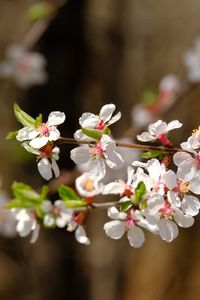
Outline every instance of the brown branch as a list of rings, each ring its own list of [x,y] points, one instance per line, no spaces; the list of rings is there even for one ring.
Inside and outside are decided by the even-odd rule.
[[[187,152],[186,150],[179,148],[173,148],[175,147],[170,148],[162,146],[157,146],[145,145],[130,143],[126,143],[118,141],[116,141],[116,146],[118,147],[127,148],[138,149],[144,151],[150,151],[148,150],[156,151],[160,151],[168,153],[175,153],[179,151],[182,151]],[[61,137],[57,142],[56,140],[56,145],[65,144],[73,144],[77,145],[81,144],[94,145],[97,143],[94,141],[90,141],[76,140],[72,138],[67,138]]]

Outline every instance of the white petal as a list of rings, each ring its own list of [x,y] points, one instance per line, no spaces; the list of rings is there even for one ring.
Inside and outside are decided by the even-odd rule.
[[[199,213],[200,205],[199,199],[193,196],[189,195],[185,195],[181,203],[181,207],[184,213],[184,214],[188,215],[193,216],[197,215]]]
[[[173,207],[179,207],[181,206],[181,202],[179,196],[178,198],[178,193],[172,191],[168,191],[167,193],[167,197],[169,202],[172,206]]]
[[[128,230],[127,237],[131,246],[137,248],[141,247],[143,244],[145,240],[145,238],[144,233],[142,229],[136,226],[133,226],[132,228]]]
[[[194,193],[198,195],[200,195],[200,178],[199,171],[197,175],[198,176],[193,177],[191,181],[190,182],[190,190]]]
[[[92,129],[96,128],[96,127],[98,124],[100,120],[99,117],[91,113],[83,113],[81,117],[79,119],[79,124],[82,126],[80,127]]]
[[[86,234],[85,229],[84,230],[83,226],[79,225],[75,232],[75,237],[78,242],[82,244],[89,245],[90,243],[90,241]]]
[[[163,174],[162,178],[165,184],[169,189],[173,189],[176,185],[176,174],[173,172],[175,171],[169,170]]]
[[[53,208],[53,203],[52,205],[51,201],[47,200],[44,200],[41,205],[41,209],[44,211],[42,212],[49,213],[51,212]]]
[[[47,158],[43,158],[38,162],[37,167],[38,165],[38,170],[40,174],[44,179],[49,180],[51,179],[53,175],[52,172],[52,168],[50,163],[48,159]]]
[[[90,173],[94,176],[96,176],[98,180],[100,180],[104,177],[106,173],[105,160],[101,158],[98,159],[91,162]]]
[[[162,168],[161,169],[161,165],[160,162],[156,159],[152,159],[147,162],[147,169],[149,173],[149,176],[156,181],[158,181],[160,177]]]
[[[180,209],[176,209],[174,213],[174,219],[177,224],[181,227],[187,228],[192,226],[194,223],[194,219],[193,217],[188,215],[184,215],[182,211]]]
[[[101,108],[100,113],[99,115],[101,119],[105,122],[109,121],[110,120],[113,113],[116,107],[114,104],[109,104],[105,105]]]
[[[31,140],[29,143],[30,146],[37,149],[41,148],[47,144],[48,142],[48,137],[44,136],[39,137],[37,139],[37,137]]]
[[[112,207],[108,208],[108,216],[113,219],[117,219],[124,220],[127,218],[127,214],[124,212],[119,212],[119,210],[115,207]]]
[[[81,131],[83,130],[78,130],[74,133],[74,138],[77,140],[81,140],[88,141],[95,140],[91,138],[86,135]]]
[[[167,132],[174,129],[179,128],[182,126],[182,122],[181,124],[178,120],[175,120],[171,121],[169,124],[168,122],[167,128]]]
[[[59,130],[55,127],[52,127],[50,131],[49,138],[48,136],[49,141],[55,141],[59,139],[60,138],[60,134]]]
[[[104,224],[104,229],[106,233],[110,238],[115,239],[120,239],[123,235],[125,231],[125,223],[121,221],[115,220],[108,222]]]
[[[112,117],[110,121],[109,120],[107,124],[109,127],[112,123],[113,124],[118,121],[121,117],[121,112],[119,112],[113,117]]]
[[[154,215],[155,214],[162,208],[163,208],[164,204],[164,200],[163,196],[157,193],[156,193],[149,197],[149,199],[147,201],[147,208],[150,214]]]
[[[68,223],[70,222],[72,218],[72,214],[70,213],[61,213],[59,217],[56,218],[56,226],[60,228],[64,228],[67,224]]]
[[[165,241],[170,242],[175,239],[178,235],[179,231],[178,232],[178,227],[173,221],[162,219],[159,223],[159,233],[161,238]]]
[[[87,160],[90,160],[90,155],[88,146],[82,146],[80,147],[74,148],[71,152],[70,156],[73,161],[77,164],[83,164],[89,161]]]
[[[25,237],[26,236],[31,232],[33,223],[33,220],[29,219],[30,220],[20,221],[19,221],[16,227],[16,231],[18,232],[21,237]]]
[[[25,127],[19,130],[17,135],[16,138],[19,142],[20,141],[30,140],[38,136],[39,134],[40,133],[36,130],[32,128],[28,127]]]
[[[124,163],[124,162],[120,154],[115,151],[109,151],[111,150],[107,151],[106,152],[106,162],[108,166],[112,169],[119,169],[123,167]]]
[[[120,194],[124,192],[125,184],[124,182],[112,182],[104,186],[103,193],[104,194]]]
[[[189,181],[194,177],[196,170],[196,169],[190,162],[186,161],[182,163],[181,163],[178,168],[177,175],[178,179],[185,181]]]
[[[43,223],[46,227],[50,227],[54,226],[55,222],[55,218],[50,214],[47,214],[44,216]]]
[[[174,160],[175,165],[179,166],[181,163],[189,159],[190,159],[191,161],[192,157],[189,153],[183,152],[179,152],[175,153],[173,157],[173,162]]]
[[[57,111],[53,111],[55,112],[51,112],[49,115],[48,120],[47,122],[48,126],[53,126],[51,125],[57,126],[61,124],[65,121],[65,114],[63,112]]]
[[[137,136],[137,140],[144,142],[154,141],[155,139],[155,137],[151,135],[151,134],[147,132],[143,132],[142,134],[138,135]]]
[[[33,229],[31,238],[30,243],[35,243],[37,240],[39,236],[39,232],[40,228],[39,224],[36,224],[36,226],[34,230]]]
[[[27,142],[23,142],[22,145],[25,149],[27,151],[31,153],[36,155],[40,155],[41,153],[39,149],[35,149],[30,146],[29,145]]]
[[[52,165],[51,166],[53,171],[55,175],[55,177],[59,177],[60,173],[60,171],[57,163],[55,159],[52,158],[51,161]]]

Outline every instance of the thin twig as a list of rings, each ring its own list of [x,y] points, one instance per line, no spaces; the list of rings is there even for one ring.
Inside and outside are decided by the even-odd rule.
[[[175,147],[170,148],[162,146],[157,146],[145,145],[130,143],[126,143],[118,141],[116,141],[116,146],[118,147],[129,148],[138,149],[144,151],[149,151],[149,150],[166,152],[167,153],[175,153],[179,151],[183,151],[187,152],[183,149],[179,148],[173,148]],[[61,137],[56,143],[57,145],[64,144],[74,144],[78,145],[81,144],[94,145],[97,143],[94,141],[90,141],[76,140],[72,138],[67,138]]]

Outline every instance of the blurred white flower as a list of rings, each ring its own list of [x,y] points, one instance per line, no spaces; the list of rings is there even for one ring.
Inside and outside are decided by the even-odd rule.
[[[103,185],[99,180],[97,176],[91,173],[87,172],[85,173],[84,173],[75,180],[76,188],[79,194],[84,197],[92,197],[96,195],[101,193],[103,189]]]
[[[194,47],[190,49],[185,53],[184,58],[184,62],[188,72],[188,80],[192,83],[196,83],[200,81],[200,37],[199,37],[195,39]]]
[[[46,61],[44,57],[40,54],[36,52],[30,52],[25,49],[20,45],[15,44],[8,47],[6,51],[6,60],[0,64],[0,76],[7,78],[13,78],[17,85],[22,88],[28,88],[34,85],[39,85],[45,83],[47,79],[47,74],[45,70],[46,65]]]

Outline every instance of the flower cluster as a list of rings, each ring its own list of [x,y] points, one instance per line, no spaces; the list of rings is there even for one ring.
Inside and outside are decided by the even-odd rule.
[[[69,187],[62,185],[58,187],[59,199],[53,202],[48,199],[47,188],[43,187],[40,195],[30,187],[22,183],[13,183],[13,189],[14,199],[6,206],[12,211],[17,223],[16,229],[20,236],[26,236],[32,232],[31,243],[37,239],[41,225],[46,228],[65,227],[67,231],[74,231],[78,242],[88,245],[90,241],[86,234],[83,224],[88,215],[93,209],[108,208],[108,216],[111,220],[104,224],[105,233],[112,239],[120,239],[126,231],[128,240],[131,246],[136,248],[141,247],[145,240],[144,229],[159,236],[163,241],[172,242],[178,235],[180,227],[186,228],[193,225],[195,216],[199,213],[200,207],[198,196],[200,192],[200,129],[195,130],[186,142],[182,143],[180,148],[174,148],[168,136],[170,131],[180,128],[182,125],[177,119],[168,123],[159,120],[149,126],[147,131],[138,135],[137,139],[142,142],[159,142],[160,146],[125,144],[121,144],[113,139],[109,126],[119,120],[121,113],[112,116],[115,109],[115,104],[108,104],[103,106],[98,116],[91,113],[84,113],[79,120],[82,129],[76,131],[73,140],[75,144],[82,144],[71,151],[71,158],[77,164],[85,164],[89,166],[86,171],[74,181],[78,194]],[[59,143],[72,142],[73,139],[61,138],[57,126],[65,121],[65,113],[57,112],[50,113],[47,122],[43,124],[41,115],[34,120],[15,104],[15,116],[25,127],[14,133],[10,133],[9,137],[15,137],[27,151],[37,155],[38,170],[43,177],[48,180],[52,177],[53,173],[58,177],[59,171],[56,161],[59,157]],[[118,150],[119,145],[134,148],[148,150],[140,155],[145,161],[130,161],[127,170],[127,180],[120,178],[114,181],[105,183],[104,179],[108,169],[118,169],[124,167],[124,162]],[[94,197],[99,194],[106,195],[116,195],[120,198],[116,201],[99,203],[94,201]],[[172,161],[177,168],[176,170],[171,168]]]

